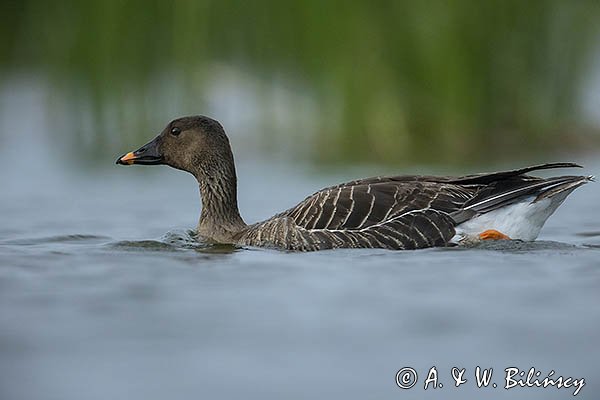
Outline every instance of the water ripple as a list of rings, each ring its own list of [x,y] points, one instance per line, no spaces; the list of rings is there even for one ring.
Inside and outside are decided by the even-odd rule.
[[[52,243],[61,243],[84,244],[96,243],[111,239],[106,236],[86,234],[70,234],[68,235],[61,235],[36,238],[27,238],[15,239],[0,241],[0,244],[7,245],[21,245],[25,246],[32,245],[36,245]]]
[[[109,243],[108,246],[116,249],[138,251],[174,251],[193,250],[200,253],[221,254],[228,254],[242,249],[238,246],[221,244],[207,243],[197,238],[194,231],[188,230],[174,230],[167,232],[160,240],[140,240],[136,241],[128,240]]]
[[[177,247],[160,241],[154,240],[142,240],[136,241],[124,240],[110,243],[106,245],[111,248],[125,250],[129,250],[160,251],[175,251],[179,249]]]
[[[575,234],[576,236],[585,237],[600,237],[600,231],[588,231],[586,232],[579,232]]]

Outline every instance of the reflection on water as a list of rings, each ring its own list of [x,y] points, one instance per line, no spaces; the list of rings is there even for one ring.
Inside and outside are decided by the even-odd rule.
[[[125,250],[138,251],[173,251],[177,250],[177,247],[169,244],[158,241],[152,240],[143,240],[139,241],[121,241],[109,244],[112,248]]]
[[[544,250],[580,250],[586,247],[586,243],[579,246],[574,244],[557,242],[558,241],[538,240],[534,242],[526,242],[518,240],[511,240],[509,241],[492,241],[479,243],[469,246],[464,247],[465,250],[479,249],[484,250],[492,250],[506,252],[532,252]]]
[[[206,243],[198,240],[194,231],[182,231],[178,230],[168,232],[163,236],[161,240],[129,240],[113,242],[108,243],[106,246],[124,251],[166,251],[187,250],[192,249],[199,253],[212,254],[229,254],[242,249],[239,247],[231,245]]]

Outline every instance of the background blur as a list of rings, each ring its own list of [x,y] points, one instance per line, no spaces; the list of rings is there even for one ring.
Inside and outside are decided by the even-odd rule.
[[[188,114],[206,114],[220,120],[233,138],[238,153],[268,153],[271,157],[331,163],[467,164],[540,159],[566,151],[594,151],[600,142],[600,4],[595,1],[375,1],[225,1],[93,0],[83,1],[7,0],[0,2],[0,83],[3,117],[31,118],[31,95],[55,146],[85,155],[80,165],[90,165],[90,153],[99,161],[142,144],[175,117]]]

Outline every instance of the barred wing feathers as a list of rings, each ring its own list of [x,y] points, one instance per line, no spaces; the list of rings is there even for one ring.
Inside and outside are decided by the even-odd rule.
[[[394,181],[365,182],[357,181],[328,188],[307,197],[303,202],[265,222],[248,237],[248,245],[255,241],[268,239],[273,247],[285,247],[292,250],[317,250],[342,247],[348,247],[402,249],[413,249],[446,245],[454,234],[454,222],[449,213],[460,209],[465,202],[473,196],[472,190],[453,185],[406,180]]]
[[[353,181],[329,187],[311,195],[294,207],[248,229],[239,242],[249,245],[271,246],[293,250],[317,250],[344,247],[365,247],[399,249],[412,249],[446,245],[455,234],[455,226],[482,213],[506,206],[528,196],[544,196],[549,190],[558,191],[589,181],[591,177],[579,177],[565,176],[546,179],[525,175],[534,170],[580,166],[570,163],[555,163],[534,166],[515,170],[454,177],[412,176],[376,177]]]
[[[410,211],[432,209],[446,213],[450,213],[459,210],[470,199],[474,196],[474,190],[457,185],[420,181],[403,180],[367,183],[359,181],[357,185],[353,182],[325,189],[310,196],[295,207],[279,215],[292,218],[298,226],[308,230],[323,229],[359,230],[391,220]]]

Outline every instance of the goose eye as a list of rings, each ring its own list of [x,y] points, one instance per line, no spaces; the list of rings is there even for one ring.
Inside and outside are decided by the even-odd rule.
[[[181,132],[180,128],[176,127],[173,127],[170,132],[171,134],[176,136],[180,134]]]

